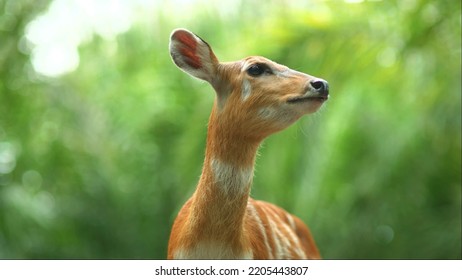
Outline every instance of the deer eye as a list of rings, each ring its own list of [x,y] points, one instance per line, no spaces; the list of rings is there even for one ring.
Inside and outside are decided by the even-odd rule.
[[[256,77],[260,76],[266,73],[267,74],[272,74],[272,72],[270,68],[267,65],[263,64],[253,64],[247,69],[247,73],[251,76]]]

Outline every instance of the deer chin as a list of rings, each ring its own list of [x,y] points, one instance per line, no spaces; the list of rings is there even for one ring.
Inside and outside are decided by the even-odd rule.
[[[328,100],[328,95],[311,96],[307,95],[309,96],[302,96],[290,98],[287,101],[287,103],[292,104],[302,103],[311,102],[316,102],[323,103]]]
[[[292,97],[286,100],[286,104],[291,108],[296,111],[303,115],[314,113],[319,110],[324,103],[328,100],[328,96],[326,95],[319,95],[315,96],[311,95],[304,95],[302,96]]]

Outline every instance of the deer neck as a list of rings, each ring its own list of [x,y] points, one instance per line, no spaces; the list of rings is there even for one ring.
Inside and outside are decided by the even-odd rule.
[[[209,121],[205,158],[203,169],[196,191],[193,197],[191,216],[196,236],[208,240],[213,239],[231,244],[242,241],[243,235],[243,223],[253,177],[253,170],[256,155],[260,142],[247,139],[232,131],[231,127],[224,122],[220,122],[216,107],[215,105]]]

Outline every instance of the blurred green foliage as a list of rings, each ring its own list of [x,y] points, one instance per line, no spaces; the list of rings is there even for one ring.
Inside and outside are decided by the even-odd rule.
[[[50,1],[2,1],[0,5],[0,258],[64,259],[87,258],[164,259],[171,224],[181,206],[193,191],[201,171],[208,115],[213,101],[213,90],[206,84],[192,79],[172,65],[168,52],[168,36],[174,27],[187,27],[210,43],[221,60],[236,60],[248,55],[262,55],[293,68],[329,80],[332,96],[321,112],[304,118],[292,127],[267,139],[260,150],[252,196],[276,203],[304,219],[310,227],[325,259],[461,259],[461,46],[460,1],[370,1],[354,4],[339,1],[305,2],[252,1],[233,1],[222,7],[198,4],[187,19],[169,14],[172,8],[140,12],[144,16],[134,22],[130,29],[111,40],[95,35],[79,47],[80,65],[75,71],[57,78],[48,78],[35,72],[30,61],[30,50],[23,48],[26,25],[46,9]]]

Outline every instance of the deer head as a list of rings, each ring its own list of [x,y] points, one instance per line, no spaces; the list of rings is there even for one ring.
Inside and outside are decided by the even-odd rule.
[[[305,114],[316,112],[329,97],[329,87],[327,81],[291,69],[260,56],[252,56],[233,62],[220,62],[215,55],[210,45],[196,35],[185,29],[176,29],[171,33],[170,54],[175,64],[181,69],[192,76],[209,82],[215,90],[217,98],[211,115],[211,125],[215,125],[221,133],[231,138],[247,139],[251,141],[259,141],[271,134],[287,127]]]

